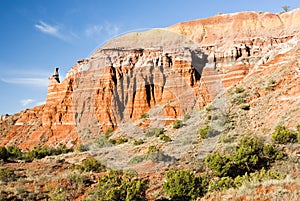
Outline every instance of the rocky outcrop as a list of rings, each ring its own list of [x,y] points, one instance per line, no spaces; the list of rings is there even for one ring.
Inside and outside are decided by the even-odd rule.
[[[176,45],[165,47],[165,43],[149,47],[141,44],[141,48],[133,47],[132,48],[122,47],[114,48],[107,45],[93,54],[89,60],[81,64],[80,68],[86,68],[87,70],[79,73],[83,88],[74,93],[73,98],[78,106],[75,118],[77,126],[91,130],[95,130],[95,126],[85,123],[86,118],[91,118],[91,112],[93,117],[87,122],[98,122],[104,131],[109,127],[118,127],[118,124],[125,121],[135,120],[155,106],[160,105],[161,109],[155,113],[155,118],[170,118],[174,119],[179,117],[191,110],[198,105],[198,100],[196,95],[197,83],[200,79],[200,74],[206,62],[206,56],[202,53],[201,49],[184,47],[178,44],[177,38],[173,36]],[[83,96],[88,97],[84,103],[85,108],[89,108],[89,114],[85,116],[83,110],[77,102],[81,100]],[[156,36],[165,37],[172,34],[161,30],[156,30]],[[92,89],[90,92],[86,91],[88,83],[84,82],[89,82]],[[137,37],[143,38],[143,34]],[[198,63],[194,64],[196,59]],[[93,85],[90,81],[93,80]]]
[[[57,69],[49,79],[48,94],[45,104],[19,113],[0,121],[1,134],[0,139],[1,144],[16,144],[27,148],[40,144],[49,144],[68,143],[69,147],[77,143],[95,138],[108,128],[117,128],[124,122],[138,120],[143,113],[150,113],[149,120],[167,123],[211,102],[219,92],[242,80],[250,73],[255,73],[260,67],[270,62],[279,54],[283,54],[295,46],[298,40],[300,17],[300,9],[281,14],[248,12],[242,13],[219,15],[209,18],[180,23],[164,29],[155,29],[140,33],[132,33],[111,40],[88,58],[80,60],[68,73],[65,79],[60,82]]]
[[[227,87],[239,80],[243,79],[246,74],[256,65],[260,65],[272,59],[280,50],[288,48],[284,44],[296,37],[298,39],[300,17],[300,8],[289,12],[280,14],[276,14],[260,12],[249,12],[229,14],[223,14],[208,18],[185,22],[177,24],[168,28],[171,31],[183,35],[192,40],[200,44],[204,49],[204,53],[210,56],[210,66],[214,66],[219,75],[223,85]]]
[[[251,108],[251,110],[237,118],[237,124],[244,128],[246,130],[257,131],[257,133],[266,133],[272,131],[279,124],[285,125],[292,128],[299,124],[300,114],[300,110],[299,106],[300,100],[300,43],[298,42],[291,50],[283,54],[278,54],[271,61],[259,66],[249,75],[238,84],[245,89],[246,99]]]

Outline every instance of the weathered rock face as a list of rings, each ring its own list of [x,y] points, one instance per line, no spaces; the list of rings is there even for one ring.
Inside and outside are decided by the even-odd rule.
[[[116,128],[123,122],[137,120],[143,113],[149,113],[150,121],[160,121],[166,123],[183,115],[198,107],[204,106],[212,101],[220,91],[243,79],[250,73],[258,71],[260,67],[274,59],[276,55],[284,53],[293,48],[298,40],[300,17],[300,9],[279,15],[268,13],[258,13],[252,12],[220,15],[210,18],[181,23],[165,29],[156,29],[140,33],[132,33],[113,39],[86,59],[80,60],[68,73],[65,79],[60,83],[56,72],[50,77],[47,98],[45,104],[3,119],[0,123],[1,132],[0,139],[0,144],[16,144],[22,147],[29,148],[39,144],[54,145],[60,143],[68,144],[68,146],[97,137],[109,127]]]
[[[242,81],[238,83],[237,87],[242,87],[246,91],[240,94],[234,94],[234,87],[229,90],[232,92],[227,94],[227,100],[232,107],[227,111],[232,115],[236,122],[235,132],[240,133],[246,133],[250,131],[251,133],[268,134],[272,132],[276,126],[280,124],[288,126],[290,128],[294,128],[299,124],[300,114],[300,58],[300,42],[297,43],[294,48],[283,54],[278,54],[270,61],[262,65],[257,66],[254,71],[247,75]],[[248,111],[242,111],[238,106],[241,99],[245,99],[243,104],[249,104],[251,109]]]
[[[243,79],[254,66],[263,64],[272,59],[280,50],[288,48],[285,44],[296,36],[298,36],[299,31],[300,13],[300,9],[298,9],[287,13],[279,14],[250,12],[220,15],[209,18],[180,23],[168,28],[168,30],[175,32],[201,44],[206,54],[209,55],[211,64],[218,73],[225,88],[239,80]]]
[[[73,69],[70,74],[78,73],[80,84],[76,86],[73,96],[75,108],[75,121],[79,129],[88,129],[91,133],[99,132],[99,128],[105,130],[109,127],[118,127],[118,124],[125,121],[135,120],[148,111],[156,106],[161,106],[149,117],[157,120],[176,119],[199,105],[197,95],[198,86],[200,78],[201,72],[207,62],[207,57],[199,47],[194,46],[193,42],[177,34],[163,30],[153,30],[148,32],[124,36],[120,38],[113,40],[97,51],[87,60],[80,62],[79,66]],[[152,40],[146,40],[148,36],[157,36]],[[80,103],[83,97],[87,97],[84,103]],[[134,39],[138,41],[136,44],[131,42]],[[181,42],[189,45],[184,47]],[[113,46],[118,43],[117,49]],[[78,71],[78,69],[86,69],[82,71]]]

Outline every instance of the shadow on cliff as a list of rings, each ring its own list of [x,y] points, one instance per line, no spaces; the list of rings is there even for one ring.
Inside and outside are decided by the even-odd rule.
[[[206,54],[204,54],[204,52],[200,50],[193,50],[191,51],[192,63],[193,68],[194,66],[195,72],[195,80],[197,83],[200,79],[202,75],[203,70],[206,65],[208,62],[208,55]]]

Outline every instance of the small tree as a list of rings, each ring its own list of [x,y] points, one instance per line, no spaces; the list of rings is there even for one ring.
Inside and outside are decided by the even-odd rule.
[[[166,181],[163,186],[163,189],[169,197],[173,200],[180,200],[187,201],[201,196],[205,193],[207,184],[205,184],[206,180],[200,177],[195,177],[195,176],[192,172],[181,170],[175,170],[167,172],[166,177]]]
[[[174,129],[178,129],[183,126],[183,122],[180,120],[175,120],[173,124],[173,127]]]
[[[287,5],[283,5],[285,6],[282,6],[282,8],[284,12],[288,12],[290,8],[291,7]]]
[[[82,165],[78,166],[78,170],[79,169],[86,172],[91,172],[89,171],[97,172],[101,172],[105,170],[105,166],[103,165],[98,161],[94,158],[90,157],[92,158],[88,158],[84,160],[83,159]]]
[[[148,182],[147,180],[140,179],[133,175],[128,174],[124,175],[120,172],[116,171],[110,171],[108,174],[100,178],[98,182],[98,186],[95,190],[92,196],[91,200],[108,201],[146,201],[146,193]]]
[[[17,159],[22,159],[22,151],[16,146],[9,146],[6,148],[10,159],[14,160]]]
[[[262,141],[263,140],[258,139],[258,138],[248,135],[244,137],[243,137],[240,142],[236,152],[237,153],[233,155],[232,159],[234,160],[234,164],[238,166],[238,171],[236,171],[241,173],[239,174],[243,174],[247,172],[252,172],[256,170],[260,169],[265,166],[266,166],[266,162],[265,157],[263,154],[264,145]]]
[[[297,142],[297,132],[293,131],[289,129],[285,126],[281,125],[277,125],[279,126],[276,126],[275,130],[272,134],[272,141],[275,143],[282,144],[293,143]]]
[[[210,168],[213,171],[214,175],[222,177],[228,176],[232,176],[231,171],[233,169],[232,166],[231,159],[230,157],[226,155],[222,156],[217,152],[216,151],[215,153],[208,155],[205,160],[206,166]]]
[[[215,175],[220,177],[224,177],[228,176],[234,178],[240,175],[244,175],[245,173],[249,173],[254,172],[263,168],[268,168],[270,163],[274,162],[276,160],[284,158],[284,153],[276,147],[272,145],[266,145],[258,138],[247,135],[247,136],[243,137],[238,145],[234,154],[230,155],[221,155],[217,152],[214,153],[207,156],[205,160],[207,167],[211,169]]]

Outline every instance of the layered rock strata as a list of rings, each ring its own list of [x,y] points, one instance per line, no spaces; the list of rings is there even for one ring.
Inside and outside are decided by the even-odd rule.
[[[220,15],[209,18],[180,23],[165,29],[155,29],[140,33],[132,33],[113,39],[95,52],[88,58],[80,60],[68,73],[65,79],[60,82],[55,71],[54,76],[50,77],[47,98],[45,104],[19,113],[3,119],[0,123],[1,132],[0,139],[1,145],[14,144],[29,148],[39,144],[55,144],[68,142],[69,146],[95,138],[108,128],[117,128],[122,122],[135,120],[145,113],[151,113],[149,120],[154,121],[171,121],[196,108],[205,106],[213,100],[220,91],[243,79],[248,75],[257,71],[260,67],[274,59],[276,55],[285,53],[295,46],[298,40],[300,17],[300,9],[281,14],[251,12]]]

